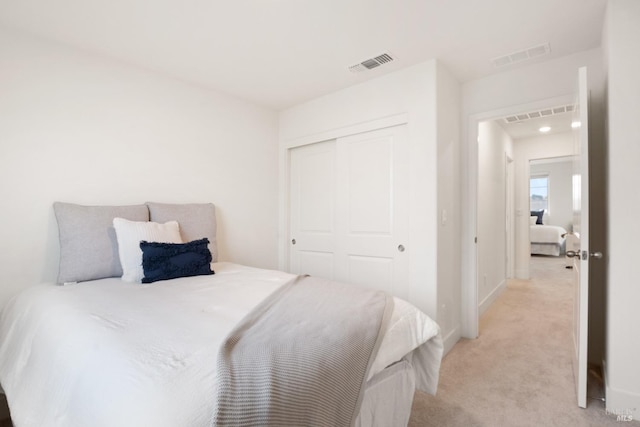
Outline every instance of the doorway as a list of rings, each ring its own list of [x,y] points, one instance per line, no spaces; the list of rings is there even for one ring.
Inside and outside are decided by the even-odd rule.
[[[465,214],[462,224],[462,230],[463,240],[461,258],[463,267],[461,273],[462,284],[461,295],[462,300],[461,327],[462,336],[468,338],[476,338],[479,334],[479,280],[482,276],[478,274],[478,213],[477,208],[479,197],[478,179],[479,167],[479,143],[479,123],[486,121],[491,121],[502,118],[515,116],[517,121],[517,114],[526,111],[547,109],[556,105],[567,105],[574,101],[570,94],[521,105],[516,105],[496,110],[471,115],[467,127],[467,139],[466,165],[464,169],[466,186],[463,187],[463,210]],[[522,233],[521,220],[523,212],[528,209],[528,205],[520,206],[518,200],[514,200],[513,220],[514,230],[514,236]],[[518,266],[522,265],[522,259],[519,259],[520,253],[516,247],[512,258],[514,263],[513,276],[528,274],[529,255],[527,253],[525,271],[520,271]],[[522,168],[527,166],[520,165],[514,160],[514,178]],[[525,225],[525,234],[528,226],[528,216]]]
[[[463,234],[472,236],[475,244],[463,246],[463,263],[469,268],[463,269],[463,336],[471,338],[477,337],[479,333],[478,318],[503,291],[509,277],[528,279],[530,274],[529,217],[529,159],[534,157],[532,152],[522,156],[516,155],[513,141],[527,138],[536,139],[541,125],[536,119],[545,119],[554,130],[547,135],[551,136],[560,130],[557,121],[565,122],[563,132],[569,132],[572,100],[569,96],[553,98],[544,101],[473,116],[470,122],[470,139],[477,143],[470,145],[468,174],[477,177],[468,188],[467,201],[468,222],[463,225],[468,230]],[[558,157],[572,153],[563,150],[565,146],[551,142],[542,144],[545,151],[536,157]],[[516,190],[519,183],[525,182],[526,194]],[[513,197],[513,206],[509,200],[509,196]],[[489,140],[493,140],[495,145],[490,145]]]
[[[466,197],[463,198],[463,209],[472,216],[468,222],[464,224],[463,235],[466,239],[473,239],[480,234],[479,225],[476,221],[479,200],[483,195],[477,185],[478,178],[481,172],[479,158],[479,149],[476,141],[480,142],[478,128],[480,122],[504,117],[510,114],[514,122],[518,122],[521,111],[537,108],[545,109],[556,103],[570,105],[571,99],[560,100],[561,97],[535,106],[531,105],[525,108],[519,108],[505,109],[498,112],[478,114],[470,117],[469,128],[468,160]],[[463,264],[470,269],[465,278],[463,269],[463,302],[465,309],[463,313],[463,337],[474,338],[479,336],[479,297],[481,276],[477,274],[479,267],[480,245],[463,245]],[[516,236],[520,237],[515,249],[516,267],[513,275],[526,278],[530,277],[532,268],[530,264],[531,255],[528,236],[529,232],[530,210],[530,194],[528,190],[525,197],[517,197],[515,205],[515,212]],[[527,184],[530,178],[529,173],[530,166],[528,161],[524,163],[516,156],[514,160],[516,180],[524,174]],[[567,154],[558,151],[559,145],[548,147],[549,151],[539,157],[557,157]],[[589,322],[594,323],[591,318],[592,310],[590,301],[589,316]],[[602,343],[602,340],[591,340],[591,331],[589,334],[590,342]],[[586,123],[586,118],[580,117],[580,122]],[[596,163],[601,167],[600,159],[596,159]],[[583,195],[587,187],[583,186]],[[585,125],[579,129],[587,129]],[[583,251],[581,256],[589,252]],[[587,161],[582,161],[583,167]],[[528,112],[527,117],[532,117]],[[526,246],[521,243],[526,242]],[[600,358],[591,358],[596,360]]]
[[[530,271],[534,271],[534,263],[539,268],[544,257],[564,258],[573,228],[573,156],[564,156],[551,158],[529,159],[529,170],[530,226],[529,236],[531,252]],[[567,146],[571,147],[571,140],[570,135],[560,134],[554,139],[561,143],[563,138],[567,139]],[[571,267],[572,263],[565,262],[564,267]]]

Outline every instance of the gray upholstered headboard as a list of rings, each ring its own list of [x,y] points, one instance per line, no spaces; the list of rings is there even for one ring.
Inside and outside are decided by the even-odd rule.
[[[87,206],[69,203],[55,202],[53,207],[58,224],[60,248],[60,257],[58,283],[75,282],[99,279],[109,277],[118,277],[122,275],[122,269],[118,255],[118,246],[112,219],[119,217],[133,221],[165,222],[175,220],[180,224],[180,233],[184,242],[200,239],[204,237],[209,239],[209,247],[214,262],[217,261],[218,255],[216,235],[216,225],[215,204],[209,203],[173,204],[149,202],[139,205],[117,206]]]

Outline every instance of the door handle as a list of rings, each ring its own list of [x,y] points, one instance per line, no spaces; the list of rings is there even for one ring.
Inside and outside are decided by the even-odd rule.
[[[582,253],[582,257],[580,251],[573,251],[569,250],[567,251],[566,252],[566,256],[570,258],[574,257],[581,258],[586,260],[587,259],[586,252]],[[597,259],[601,259],[604,257],[603,256],[602,252],[591,252],[590,251],[589,256],[594,258]]]
[[[571,258],[575,257],[580,258],[580,251],[573,251],[569,250],[567,251],[566,252],[566,256],[570,258]]]
[[[292,245],[295,245],[297,243],[296,240],[297,239],[292,239],[291,241]]]

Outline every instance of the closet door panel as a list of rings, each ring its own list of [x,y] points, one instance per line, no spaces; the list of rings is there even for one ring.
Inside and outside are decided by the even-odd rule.
[[[350,255],[348,258],[348,275],[347,282],[384,291],[393,294],[394,290],[394,262],[392,258]]]
[[[297,274],[307,274],[330,279],[334,278],[335,216],[335,140],[295,148],[290,151],[290,186],[289,190],[290,204],[290,272]]]
[[[338,187],[336,191],[336,276],[342,280],[385,291],[404,298],[408,297],[408,241],[408,154],[404,125],[360,134],[338,139],[336,147],[337,175]]]
[[[332,253],[315,251],[302,250],[298,252],[298,269],[297,274],[306,274],[312,276],[330,279],[334,277],[333,264],[334,266],[334,257]]]
[[[393,142],[390,138],[382,136],[378,138],[357,138],[354,142],[343,141],[347,164],[345,168],[348,212],[348,228],[347,232],[351,235],[372,236],[391,236],[393,229],[392,217],[393,207]]]

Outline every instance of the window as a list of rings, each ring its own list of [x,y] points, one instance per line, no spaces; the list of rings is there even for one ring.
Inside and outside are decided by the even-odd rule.
[[[548,175],[539,175],[530,177],[530,210],[534,211],[545,210],[547,214],[549,210],[549,179]]]

